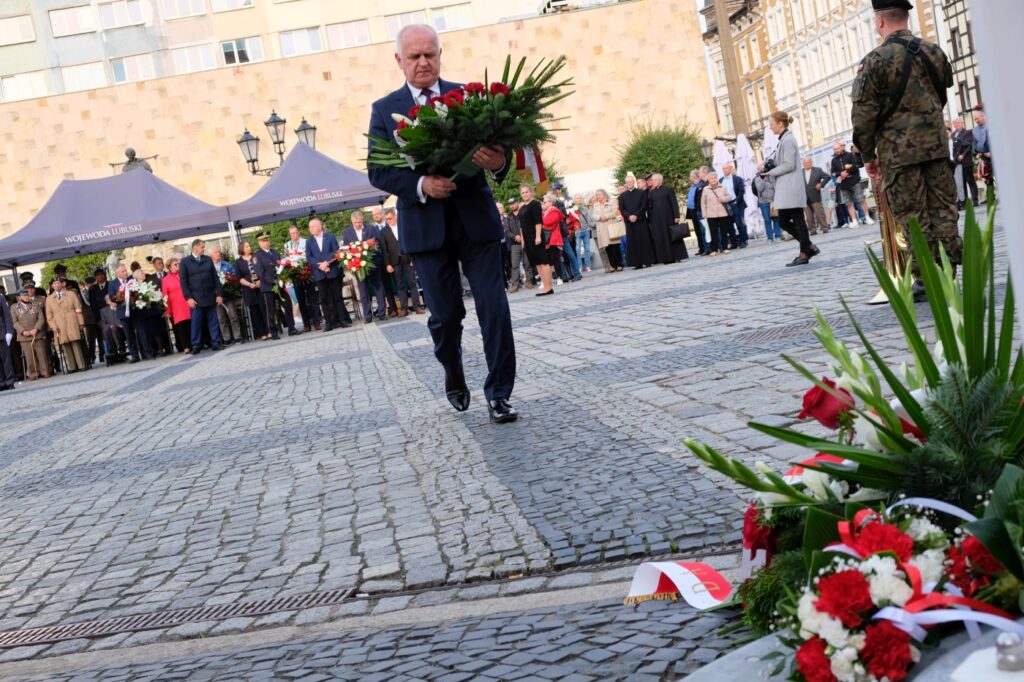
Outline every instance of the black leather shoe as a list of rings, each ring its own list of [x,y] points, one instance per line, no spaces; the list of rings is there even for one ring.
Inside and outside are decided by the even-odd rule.
[[[324,333],[329,332],[334,328],[332,325],[328,324],[324,324],[322,328],[322,332]]]
[[[805,265],[809,263],[809,259],[801,258],[799,255],[790,262],[786,264],[786,267],[790,267],[802,265]]]
[[[461,371],[456,374],[450,374],[446,371],[445,384],[445,390],[447,399],[454,409],[460,412],[467,411],[470,405],[471,395],[466,385],[463,373]]]
[[[296,329],[293,328],[288,330],[288,336],[296,336],[301,334],[303,332],[301,332]]]
[[[214,346],[209,349],[212,351],[221,351],[225,349],[226,348],[222,345],[217,345],[219,346]]]
[[[820,250],[816,245],[812,245],[812,250],[810,254],[810,258],[816,256],[820,254]]]
[[[339,326],[342,328],[349,328],[353,326],[353,323],[350,321],[342,321]]]
[[[500,424],[509,422],[516,421],[518,417],[518,412],[508,402],[506,398],[498,398],[493,400],[488,401],[488,409],[491,422]]]

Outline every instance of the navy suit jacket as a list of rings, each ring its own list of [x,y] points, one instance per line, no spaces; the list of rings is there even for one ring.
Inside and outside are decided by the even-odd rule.
[[[492,193],[485,179],[482,171],[471,178],[463,178],[457,182],[458,188],[449,198],[441,200],[428,197],[426,202],[420,202],[417,192],[418,180],[426,174],[426,170],[375,166],[368,164],[368,176],[373,187],[397,196],[397,206],[402,224],[402,237],[400,248],[405,255],[437,250],[442,247],[445,236],[445,207],[455,211],[470,239],[478,243],[500,242],[503,231]],[[369,134],[374,137],[391,140],[398,123],[391,117],[395,112],[406,116],[415,103],[407,84],[403,83],[399,89],[376,101],[372,106]],[[442,95],[458,87],[458,84],[439,79],[438,88]],[[512,150],[506,150],[506,165],[495,176],[500,180],[507,173]],[[374,144],[372,139],[369,144],[371,150]]]
[[[280,259],[280,255],[276,250],[272,249],[266,252],[261,249],[254,251],[255,261],[255,274],[259,279],[260,292],[268,292],[272,291],[277,280],[277,263]]]
[[[340,268],[338,263],[333,260],[340,247],[336,237],[332,233],[324,231],[322,235],[323,239],[323,251],[318,246],[316,240],[312,235],[306,239],[306,259],[312,268],[314,283],[327,279],[334,279],[340,276]],[[320,270],[319,264],[323,262],[331,262],[330,267],[326,273]]]

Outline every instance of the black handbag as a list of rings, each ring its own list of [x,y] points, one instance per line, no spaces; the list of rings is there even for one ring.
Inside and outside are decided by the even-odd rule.
[[[690,227],[685,223],[679,223],[677,224],[670,224],[669,228],[670,242],[676,242],[681,241],[690,236]]]

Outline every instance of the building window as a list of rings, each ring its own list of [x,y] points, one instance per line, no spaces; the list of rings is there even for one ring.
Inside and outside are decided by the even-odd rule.
[[[254,5],[254,0],[212,0],[212,8],[214,12],[220,12],[253,7]]]
[[[4,101],[10,101],[30,99],[44,97],[49,94],[44,70],[34,72],[24,73],[0,79],[0,98]]]
[[[323,46],[319,30],[316,26],[311,28],[280,32],[280,37],[282,56],[288,57],[322,51]]]
[[[439,8],[433,8],[431,12],[433,19],[435,29],[439,32],[448,31],[472,27],[472,20],[471,3],[462,4]]]
[[[950,42],[953,60],[959,59],[961,55],[960,44],[960,36],[958,28],[952,28],[950,31]]]
[[[748,47],[746,42],[739,42],[739,54],[740,74],[746,74],[750,69],[750,61],[748,51]]]
[[[50,11],[49,16],[53,37],[60,37],[96,31],[93,9],[88,5]]]
[[[148,53],[110,60],[114,83],[123,83],[155,78],[155,74],[152,55]]]
[[[29,42],[33,42],[35,38],[31,15],[20,15],[22,16],[9,17],[0,19],[0,46],[12,45]]]
[[[971,23],[969,20],[966,24],[966,35],[968,46],[968,54],[974,55],[975,51],[973,43],[973,36],[971,28]]]
[[[172,19],[203,15],[206,11],[204,0],[162,0],[163,15],[165,19]]]
[[[231,65],[252,62],[262,61],[264,57],[261,40],[259,37],[253,37],[228,41],[221,43],[225,65]]]
[[[140,0],[116,0],[112,2],[100,3],[99,10],[102,29],[110,29],[125,26],[135,25],[143,23],[140,4]]]
[[[209,45],[197,45],[172,49],[171,54],[175,74],[182,74],[212,69],[217,66],[214,55],[213,47]]]
[[[328,43],[331,49],[337,49],[369,44],[371,41],[368,23],[366,19],[335,24],[327,26]]]
[[[389,39],[394,39],[402,28],[409,25],[416,24],[427,24],[425,11],[421,11],[423,10],[385,16],[385,23],[387,34]]]
[[[61,70],[65,93],[99,88],[107,86],[107,77],[104,62],[99,61],[72,66],[62,67]]]

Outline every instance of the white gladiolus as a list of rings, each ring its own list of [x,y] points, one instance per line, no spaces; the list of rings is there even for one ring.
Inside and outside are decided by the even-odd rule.
[[[406,116],[399,113],[393,113],[392,116],[393,120],[397,123],[405,122],[407,126],[412,126],[416,123],[414,121]]]
[[[870,449],[878,451],[884,451],[876,429],[866,418],[860,415],[855,415],[854,420],[855,438],[856,442]]]

